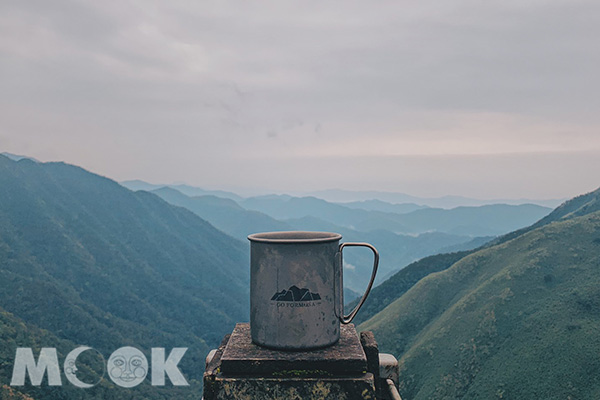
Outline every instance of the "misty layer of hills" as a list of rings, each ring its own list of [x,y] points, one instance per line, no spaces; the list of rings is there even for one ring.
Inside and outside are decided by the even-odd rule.
[[[244,241],[249,234],[264,231],[299,230],[333,231],[342,234],[344,241],[366,241],[377,247],[381,255],[380,268],[376,283],[380,283],[406,265],[423,257],[442,252],[468,250],[479,246],[496,236],[533,223],[550,212],[549,208],[531,204],[517,205],[493,205],[447,209],[432,208],[410,204],[393,204],[380,201],[362,201],[344,205],[332,203],[313,197],[295,197],[284,195],[277,195],[243,198],[230,194],[225,198],[212,194],[188,195],[183,193],[202,193],[200,189],[184,186],[158,187],[138,181],[124,183],[132,189],[148,190],[174,205],[185,207],[227,234]],[[359,249],[352,249],[344,254],[346,265],[344,281],[348,289],[357,292],[363,291],[372,265],[370,252]]]
[[[8,387],[16,347],[57,347],[61,363],[68,352],[79,345],[89,345],[107,356],[122,345],[134,346],[148,354],[151,347],[189,347],[180,365],[191,387],[154,387],[143,384],[125,392],[105,378],[99,385],[85,391],[84,398],[115,399],[164,399],[199,398],[205,354],[238,322],[248,321],[249,278],[247,234],[258,231],[300,229],[338,231],[347,240],[372,242],[382,253],[383,274],[358,316],[359,329],[373,330],[382,350],[396,355],[401,361],[401,393],[406,399],[481,398],[598,398],[600,384],[593,373],[600,364],[598,333],[600,326],[600,190],[568,201],[552,211],[544,207],[528,205],[493,205],[444,209],[363,199],[349,204],[337,204],[313,197],[274,196],[246,198],[225,192],[211,193],[187,186],[164,188],[138,182],[134,192],[113,181],[63,163],[40,163],[22,157],[11,159],[0,155],[0,397],[12,398],[59,399],[82,397],[82,390],[72,386]],[[345,275],[361,293],[370,270],[371,254],[346,253]],[[306,289],[293,288],[277,294],[281,299],[317,297]],[[98,380],[101,374],[92,363],[78,365],[90,380]],[[349,286],[345,296],[357,296]]]

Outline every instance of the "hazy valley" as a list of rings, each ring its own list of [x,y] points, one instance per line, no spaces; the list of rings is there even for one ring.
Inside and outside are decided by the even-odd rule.
[[[335,203],[312,196],[273,195],[250,197],[182,185],[167,187],[140,182],[121,184],[71,165],[10,159],[0,155],[0,388],[4,396],[11,391],[42,399],[57,399],[75,395],[74,387],[8,387],[16,347],[57,346],[61,358],[77,344],[86,344],[106,354],[119,346],[130,345],[147,351],[151,346],[190,347],[180,367],[192,385],[179,388],[155,388],[144,384],[129,392],[133,398],[198,398],[205,356],[236,323],[248,320],[249,279],[247,234],[263,231],[288,230],[323,230],[341,233],[346,241],[367,241],[381,252],[381,268],[377,283],[356,320],[360,329],[373,331],[382,351],[393,353],[401,361],[401,394],[406,398],[594,398],[600,391],[600,386],[590,373],[600,364],[595,336],[600,320],[597,288],[600,278],[600,191],[580,196],[554,209],[532,204],[501,204],[436,208],[416,203],[392,203],[377,199]],[[371,255],[348,251],[344,270],[347,302],[363,291],[370,270]],[[92,398],[121,398],[119,389],[106,381],[85,393]],[[90,365],[87,374],[96,374]]]

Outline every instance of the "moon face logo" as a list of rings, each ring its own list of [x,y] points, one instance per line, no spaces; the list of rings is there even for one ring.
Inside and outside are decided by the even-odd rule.
[[[92,350],[96,352],[102,360],[102,364],[104,367],[104,359],[100,353],[94,349],[90,347],[85,346],[81,346],[76,348],[69,353],[65,359],[64,365],[64,369],[65,375],[67,379],[72,384],[77,387],[84,388],[89,388],[94,386],[100,382],[104,376],[105,370],[102,371],[102,374],[97,382],[93,383],[86,383],[81,381],[77,376],[77,359],[80,354],[88,350]]]
[[[133,347],[122,347],[111,354],[107,366],[110,379],[116,384],[122,387],[130,388],[139,385],[146,377],[148,369],[148,363],[146,358],[141,351]]]

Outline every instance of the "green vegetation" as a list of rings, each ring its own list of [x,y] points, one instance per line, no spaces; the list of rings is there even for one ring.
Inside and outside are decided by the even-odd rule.
[[[600,335],[600,214],[597,210],[599,191],[564,204],[534,227],[504,238],[496,244],[464,256],[449,268],[428,275],[373,317],[359,326],[359,330],[373,330],[382,351],[391,352],[399,358],[401,369],[401,396],[410,399],[451,399],[455,398],[476,399],[508,398],[527,399],[600,399]]]
[[[0,400],[33,400],[33,398],[29,396],[23,394],[17,390],[7,385],[2,385],[0,388]]]
[[[90,368],[83,356],[78,359],[77,367],[79,377],[86,382],[101,382],[96,386],[85,390],[72,386],[62,374],[62,387],[49,387],[46,380],[40,387],[30,386],[28,378],[24,387],[14,387],[8,386],[12,375],[12,362],[14,358],[16,347],[32,347],[35,355],[39,354],[40,347],[53,347],[57,349],[58,357],[62,368],[62,362],[68,353],[79,345],[69,340],[61,339],[50,332],[24,322],[18,318],[0,308],[0,399],[5,400],[58,399],[75,399],[84,398],[88,399],[119,400],[124,398],[135,399],[198,399],[202,389],[199,381],[190,381],[190,388],[177,388],[172,386],[154,387],[145,382],[134,388],[124,389],[113,384],[105,374],[102,381],[98,373]],[[149,351],[143,351],[149,358]]]
[[[471,253],[473,251],[464,251],[446,254],[440,254],[424,258],[409,265],[378,286],[373,289],[354,320],[357,325],[369,319],[395,300],[399,298],[420,280],[430,274],[447,269],[457,261]],[[346,308],[351,309],[359,302],[355,300]]]
[[[442,248],[441,254],[429,256],[412,263],[395,274],[383,283],[373,289],[369,297],[354,320],[357,324],[366,321],[402,295],[421,279],[434,272],[445,270],[467,255],[484,248],[504,243],[532,230],[549,224],[553,222],[587,214],[596,211],[600,211],[600,189],[593,192],[579,196],[563,203],[549,214],[532,225],[504,235],[495,239],[482,237],[463,244]],[[348,307],[356,305],[357,301],[353,301]]]
[[[138,391],[123,389],[109,383],[117,399],[134,394],[132,398],[200,398],[203,359],[210,348],[216,347],[225,333],[231,332],[236,322],[248,320],[248,263],[247,245],[228,236],[187,210],[170,205],[154,195],[146,192],[132,192],[113,181],[63,163],[36,163],[26,159],[16,162],[0,155],[0,306],[26,326],[35,328],[15,337],[16,341],[2,341],[2,357],[0,361],[0,384],[8,384],[16,347],[54,346],[39,337],[39,332],[46,332],[59,340],[91,346],[106,356],[121,346],[134,346],[148,354],[151,347],[189,347],[180,365],[191,386],[180,390],[172,387],[153,388],[143,383]],[[26,386],[18,391],[43,399],[65,398],[65,388],[45,388],[41,397],[35,388]],[[10,323],[1,332],[9,332]]]
[[[502,236],[487,244],[492,245],[502,243],[507,241],[532,230],[546,225],[550,223],[575,217],[589,214],[596,211],[600,211],[600,188],[598,190],[578,196],[562,204],[546,216],[530,226],[514,231]]]
[[[37,163],[27,159],[14,161],[0,155],[0,399],[57,399],[82,397],[81,390],[63,380],[63,387],[8,387],[16,347],[57,347],[61,363],[68,352],[79,345],[89,345],[107,357],[120,346],[135,346],[148,356],[152,347],[189,347],[180,365],[191,387],[151,387],[148,381],[131,390],[118,387],[105,377],[101,384],[85,392],[85,398],[112,399],[200,399],[204,357],[236,323],[248,319],[248,245],[232,238],[197,215],[206,214],[218,228],[240,237],[246,236],[247,225],[259,226],[256,230],[293,227],[339,231],[347,241],[371,241],[382,251],[382,262],[398,266],[385,257],[406,257],[407,262],[447,247],[480,245],[482,238],[470,242],[456,232],[474,232],[481,222],[505,229],[518,219],[521,224],[544,208],[489,208],[455,209],[452,214],[429,208],[402,214],[352,209],[310,198],[275,197],[247,200],[285,214],[291,205],[297,214],[282,222],[259,212],[245,210],[233,201],[211,196],[191,198],[174,191],[161,190],[160,195],[195,212],[171,205],[150,192],[131,192],[115,182],[63,163]],[[382,351],[393,352],[401,361],[401,394],[408,399],[445,398],[570,398],[577,399],[600,398],[600,302],[600,190],[566,202],[536,224],[501,237],[477,250],[462,251],[423,258],[400,271],[374,290],[356,319],[360,329],[373,329]],[[368,229],[370,224],[384,223],[411,230],[417,214],[434,224],[430,228],[454,233],[433,232],[407,237],[380,228],[363,233],[348,226]],[[347,279],[364,283],[363,272],[370,269],[371,254],[347,252]],[[92,361],[80,367],[91,378],[98,376]],[[303,207],[320,209],[321,215],[303,216]],[[463,225],[455,225],[453,218],[462,219]]]

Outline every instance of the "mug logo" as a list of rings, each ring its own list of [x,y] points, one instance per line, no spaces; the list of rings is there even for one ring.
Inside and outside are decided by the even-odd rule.
[[[312,301],[321,300],[320,294],[311,292],[306,288],[299,289],[295,284],[287,290],[284,289],[280,292],[276,292],[271,299],[273,301],[284,302],[297,302]]]

